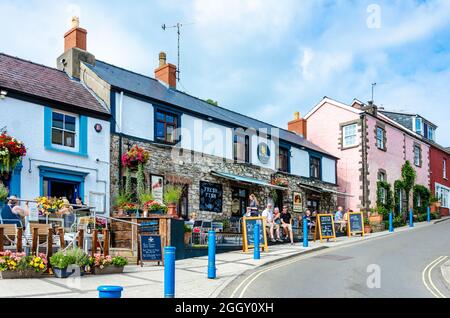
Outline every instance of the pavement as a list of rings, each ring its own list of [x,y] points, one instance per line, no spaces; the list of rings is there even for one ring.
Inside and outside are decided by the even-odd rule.
[[[289,245],[277,245],[269,247],[269,252],[261,254],[261,260],[253,260],[253,253],[244,253],[240,251],[230,252],[216,255],[217,278],[213,280],[207,278],[208,257],[201,257],[182,260],[176,262],[176,281],[175,294],[177,298],[211,298],[227,296],[227,286],[231,286],[250,273],[263,268],[269,267],[281,262],[316,253],[326,250],[331,250],[346,246],[359,245],[381,237],[394,236],[402,237],[398,233],[414,231],[424,228],[434,226],[435,222],[427,223],[416,223],[414,228],[404,227],[396,229],[394,233],[380,232],[367,235],[365,237],[357,236],[351,238],[345,237],[339,237],[336,241],[310,242],[308,248],[303,248],[301,242],[293,246]],[[60,279],[54,278],[7,280],[0,280],[0,298],[26,297],[35,298],[98,298],[97,287],[103,285],[118,285],[124,287],[122,298],[164,298],[164,267],[146,265],[142,268],[138,266],[126,266],[124,274],[108,275],[90,275],[79,278]],[[450,218],[438,221],[449,221]]]

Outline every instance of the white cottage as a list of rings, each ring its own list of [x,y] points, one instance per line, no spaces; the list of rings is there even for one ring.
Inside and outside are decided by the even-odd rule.
[[[8,185],[12,195],[31,200],[39,196],[67,197],[74,204],[76,197],[81,197],[83,202],[96,207],[98,213],[107,213],[109,208],[109,181],[110,115],[107,109],[83,84],[56,69],[37,64],[0,53],[0,90],[2,94],[0,101],[0,129],[7,130],[8,134],[23,141],[27,149],[27,154],[16,168]]]

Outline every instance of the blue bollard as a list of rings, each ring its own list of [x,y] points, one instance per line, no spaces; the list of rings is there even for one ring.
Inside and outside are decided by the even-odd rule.
[[[410,223],[409,225],[410,227],[414,227],[413,216],[413,209],[410,209],[409,215],[409,219]]]
[[[394,232],[393,221],[393,212],[390,212],[389,215],[389,232],[392,232],[390,233]]]
[[[208,236],[208,279],[215,279],[216,277],[216,244],[215,231],[209,231]]]
[[[99,298],[121,298],[121,294],[123,290],[123,287],[117,286],[100,286],[96,289],[99,291]]]
[[[303,247],[307,248],[308,246],[308,221],[305,217],[303,220]]]
[[[260,226],[257,222],[254,227],[254,260],[260,260]]]
[[[427,208],[427,222],[431,222],[431,213],[429,205]]]
[[[164,292],[165,298],[175,298],[175,255],[176,247],[165,247],[164,252]]]

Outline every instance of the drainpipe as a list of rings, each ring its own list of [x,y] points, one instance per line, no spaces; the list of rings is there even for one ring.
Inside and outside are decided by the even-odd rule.
[[[124,94],[123,90],[120,94],[119,107],[119,135],[119,148],[118,165],[119,169],[118,170],[119,190],[122,188],[123,184],[121,176],[122,166],[122,160],[121,162],[123,143],[122,125],[123,115],[123,100]]]
[[[362,114],[360,117],[361,121],[361,125],[362,129],[361,128],[362,156],[362,191],[362,204],[363,208],[366,212],[367,206],[367,152],[366,133],[367,129],[366,125],[365,114]]]

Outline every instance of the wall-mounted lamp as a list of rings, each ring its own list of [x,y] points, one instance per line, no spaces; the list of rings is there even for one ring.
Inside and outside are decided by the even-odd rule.
[[[6,90],[1,90],[0,93],[0,99],[5,99],[8,93]]]

